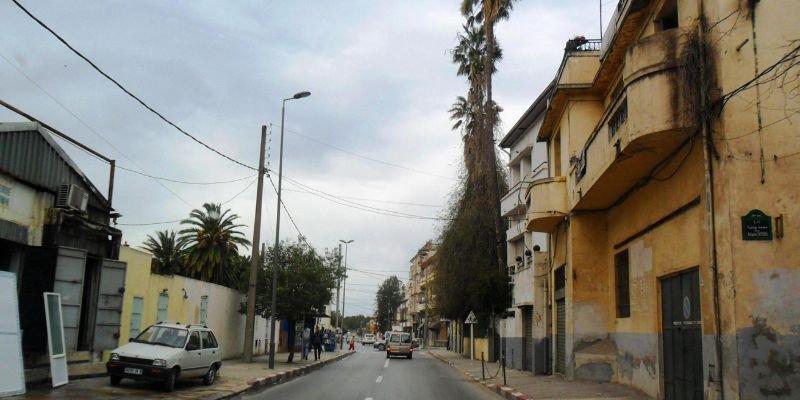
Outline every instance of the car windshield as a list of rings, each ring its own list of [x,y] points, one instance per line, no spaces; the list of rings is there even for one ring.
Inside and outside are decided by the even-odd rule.
[[[172,347],[181,348],[184,346],[188,334],[188,330],[162,326],[150,326],[135,339],[136,342],[145,343],[158,344]]]

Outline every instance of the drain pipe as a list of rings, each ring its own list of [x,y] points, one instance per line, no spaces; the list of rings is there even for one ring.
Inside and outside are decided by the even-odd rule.
[[[716,229],[715,214],[713,154],[711,148],[713,141],[711,137],[710,120],[711,111],[707,97],[708,71],[706,48],[704,33],[705,27],[705,20],[702,9],[703,5],[701,0],[701,16],[698,25],[698,36],[700,53],[703,64],[700,70],[701,80],[705,85],[700,95],[701,109],[704,114],[701,123],[701,131],[703,147],[705,205],[707,216],[707,226],[710,238],[707,243],[707,258],[711,268],[713,285],[713,300],[715,320],[715,340],[716,378],[719,385],[720,400],[724,400],[725,394],[723,379],[722,334],[719,277],[719,273],[717,257]]]

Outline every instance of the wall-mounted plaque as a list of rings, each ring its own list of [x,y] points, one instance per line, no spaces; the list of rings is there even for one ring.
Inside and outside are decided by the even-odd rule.
[[[741,217],[742,225],[742,240],[773,240],[772,223],[772,218],[761,211],[757,209],[753,209],[744,216]]]

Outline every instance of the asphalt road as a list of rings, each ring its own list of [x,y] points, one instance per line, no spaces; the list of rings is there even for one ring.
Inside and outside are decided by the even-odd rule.
[[[470,380],[458,371],[427,354],[424,350],[415,353],[413,359],[393,358],[387,361],[385,352],[359,347],[357,353],[341,361],[331,364],[309,374],[254,394],[243,397],[247,400],[286,399],[348,400],[420,400],[428,399],[445,400],[449,399],[468,400],[472,399],[489,400],[496,400],[500,397]]]

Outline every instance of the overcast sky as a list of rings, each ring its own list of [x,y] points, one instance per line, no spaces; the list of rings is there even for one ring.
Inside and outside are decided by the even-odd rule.
[[[284,161],[284,176],[317,190],[366,206],[432,218],[439,215],[457,179],[461,152],[459,134],[451,131],[448,110],[455,97],[464,94],[467,84],[457,76],[449,54],[460,28],[459,0],[349,1],[68,1],[22,1],[27,8],[118,81],[184,129],[233,158],[257,166],[261,125],[272,124],[269,167],[278,170],[281,99],[307,89],[313,96],[287,103]],[[251,176],[253,172],[215,155],[158,119],[110,83],[7,0],[0,3],[0,97],[79,140],[125,167],[170,179],[197,182],[225,181]],[[439,224],[433,220],[380,215],[331,202],[305,192],[285,179],[283,198],[300,231],[319,251],[337,246],[339,239],[350,239],[348,265],[379,274],[349,273],[346,314],[373,313],[375,287],[389,273],[408,280],[408,261],[420,247],[438,234]],[[501,116],[505,130],[511,127],[552,78],[561,60],[565,41],[573,36],[599,37],[598,0],[525,0],[516,2],[510,19],[497,27],[497,36],[505,52],[494,82],[494,97],[505,110]],[[152,179],[118,169],[115,182],[114,208],[123,215],[119,223],[138,224],[182,219],[205,202],[222,202],[240,217],[251,239],[256,192],[254,178],[218,185],[192,185],[162,182],[168,190]],[[107,191],[108,166],[65,143],[65,149],[101,191]],[[266,181],[261,240],[271,246],[275,235],[276,195]],[[174,224],[120,227],[127,242],[136,246],[156,230],[179,228]],[[280,238],[296,238],[298,231],[283,214]],[[20,121],[18,115],[2,110],[0,121]],[[604,14],[609,14],[616,1],[606,0]]]

